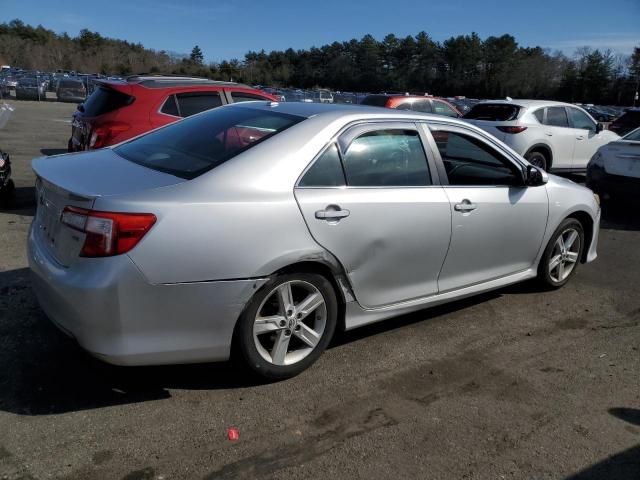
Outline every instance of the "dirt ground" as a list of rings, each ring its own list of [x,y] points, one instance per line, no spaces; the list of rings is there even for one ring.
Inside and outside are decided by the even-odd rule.
[[[559,291],[543,292],[529,283],[406,316],[337,336],[332,346],[310,370],[288,382],[254,385],[226,364],[143,368],[111,367],[89,357],[51,325],[37,305],[30,288],[25,248],[27,231],[34,211],[34,178],[28,162],[35,156],[62,152],[66,147],[74,105],[15,101],[16,113],[0,135],[0,147],[12,155],[18,194],[17,208],[0,211],[0,479],[105,479],[342,478],[639,480],[640,474],[640,218],[637,208],[605,206],[598,261],[581,267],[570,283]],[[226,428],[238,427],[240,440],[229,442]]]

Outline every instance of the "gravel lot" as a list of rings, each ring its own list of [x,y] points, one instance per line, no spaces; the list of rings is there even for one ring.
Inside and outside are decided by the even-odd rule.
[[[30,291],[24,240],[34,211],[33,176],[28,163],[32,157],[64,151],[70,131],[69,119],[75,105],[15,101],[16,111],[6,128],[0,131],[0,147],[12,154],[18,193],[18,207],[0,212],[0,479],[157,479],[278,478],[554,479],[640,479],[640,219],[637,208],[605,208],[597,262],[581,267],[569,285],[557,292],[540,292],[535,285],[525,284],[340,335],[316,365],[294,380],[266,385],[253,385],[227,365],[132,368],[112,367],[92,359],[49,324]],[[237,426],[241,439],[230,443],[225,429]]]

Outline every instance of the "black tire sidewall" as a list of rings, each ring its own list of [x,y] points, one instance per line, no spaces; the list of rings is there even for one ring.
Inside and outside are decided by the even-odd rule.
[[[548,162],[544,154],[540,153],[542,152],[534,151],[536,152],[531,152],[526,155],[525,157],[529,162],[533,164],[532,160],[536,157],[539,157],[540,160],[543,165],[541,168],[546,171],[547,171],[548,167]],[[538,167],[539,166],[534,164],[534,166]]]
[[[240,317],[235,332],[232,356],[236,359],[241,360],[250,371],[262,378],[270,380],[279,380],[289,378],[299,374],[313,364],[320,356],[331,340],[336,328],[338,313],[338,304],[335,291],[331,283],[324,276],[313,273],[291,273],[276,276],[270,280],[253,296]],[[327,311],[326,323],[322,338],[316,347],[307,357],[293,365],[278,366],[266,361],[259,353],[256,348],[253,337],[253,325],[259,306],[268,294],[277,286],[292,280],[298,280],[307,282],[315,286],[320,291],[324,298]]]
[[[554,232],[549,241],[540,262],[538,274],[539,279],[545,285],[553,289],[562,287],[568,282],[575,273],[577,269],[583,254],[585,245],[584,238],[584,229],[582,225],[577,219],[571,218],[567,218],[560,224]],[[549,261],[554,248],[555,243],[560,233],[570,227],[575,227],[579,234],[580,246],[578,254],[578,260],[570,274],[562,282],[556,282],[551,278],[549,268]]]

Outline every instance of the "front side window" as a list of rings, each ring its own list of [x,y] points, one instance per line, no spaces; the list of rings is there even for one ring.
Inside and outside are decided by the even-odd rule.
[[[181,117],[188,117],[195,114],[221,106],[222,102],[218,92],[190,92],[188,93],[181,93],[176,95]]]
[[[435,114],[448,116],[453,117],[458,117],[457,112],[448,105],[442,101],[434,100],[433,103],[433,110]]]
[[[127,142],[114,149],[115,153],[130,161],[148,168],[170,174],[181,178],[192,179],[210,170],[271,137],[304,120],[304,117],[237,106],[237,107],[213,110],[202,115],[180,121]]]
[[[483,141],[474,137],[460,133],[443,130],[434,130],[432,134],[437,145],[448,177],[449,185],[456,186],[513,186],[522,184],[521,177],[516,167],[507,159],[492,147]]]
[[[581,111],[575,108],[569,108],[571,116],[571,120],[573,128],[577,129],[581,129],[594,131],[596,130],[596,126],[593,121],[588,115]]]
[[[386,129],[373,131],[365,133],[353,140],[345,152],[343,161],[348,185],[362,187],[425,186],[431,184],[431,179],[424,150],[417,131],[401,129]]]
[[[299,183],[299,187],[336,187],[345,185],[345,180],[337,145],[334,143],[321,154],[321,155],[307,171]]]
[[[566,111],[564,107],[548,107],[547,110],[546,120],[545,124],[550,126],[563,127],[569,127],[569,123]]]

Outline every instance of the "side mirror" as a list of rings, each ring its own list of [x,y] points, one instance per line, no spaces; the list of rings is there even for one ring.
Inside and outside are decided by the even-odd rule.
[[[604,130],[604,127],[602,123],[598,122],[596,125],[596,128],[595,133],[597,134]]]
[[[546,175],[539,169],[532,165],[528,165],[526,171],[526,186],[538,186],[542,185],[546,183]]]

